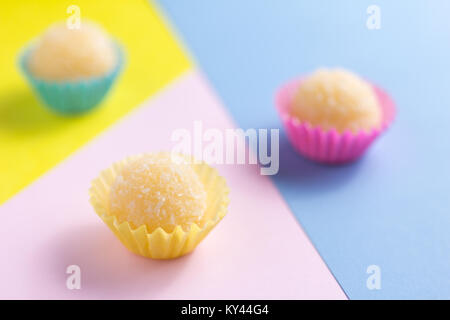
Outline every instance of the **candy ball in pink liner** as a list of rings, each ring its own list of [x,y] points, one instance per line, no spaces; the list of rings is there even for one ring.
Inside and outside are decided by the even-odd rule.
[[[327,131],[333,129],[341,133],[348,129],[354,133],[363,130],[369,131],[380,126],[381,122],[381,112],[378,100],[372,88],[369,84],[354,73],[340,68],[330,69],[321,68],[304,78],[296,93],[292,102],[290,111],[291,115],[314,126],[319,126],[322,130]]]
[[[386,130],[395,117],[395,110],[394,103],[386,92],[372,84],[369,84],[373,91],[378,102],[377,104],[381,111],[381,115],[379,124],[375,123],[374,128],[368,129],[365,127],[357,129],[353,128],[349,128],[345,130],[339,131],[335,128],[323,128],[319,125],[312,125],[308,122],[299,120],[292,112],[294,101],[300,87],[304,81],[304,76],[290,81],[285,84],[277,91],[275,103],[286,131],[289,140],[296,150],[305,157],[318,162],[330,164],[339,164],[349,162],[359,158],[382,132]]]

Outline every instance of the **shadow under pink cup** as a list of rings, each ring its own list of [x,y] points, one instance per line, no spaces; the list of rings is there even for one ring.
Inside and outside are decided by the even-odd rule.
[[[382,110],[382,121],[381,126],[370,131],[361,131],[355,134],[349,130],[339,133],[334,129],[325,131],[318,127],[314,127],[306,122],[302,122],[290,114],[291,103],[296,92],[302,82],[301,78],[289,82],[284,85],[277,91],[275,103],[286,131],[289,140],[296,150],[304,156],[314,161],[330,164],[340,164],[352,161],[361,156],[371,144],[390,124],[394,120],[395,114],[395,107],[393,101],[386,92],[372,84],[372,86],[377,97]]]

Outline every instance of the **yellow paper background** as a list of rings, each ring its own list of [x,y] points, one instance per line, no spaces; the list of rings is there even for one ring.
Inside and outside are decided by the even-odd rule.
[[[2,203],[99,133],[190,67],[189,59],[151,3],[144,0],[46,1],[22,1],[4,1],[0,13],[0,38],[1,42],[0,59],[0,203]],[[100,107],[85,115],[74,117],[64,117],[47,110],[36,98],[17,67],[17,56],[22,48],[52,23],[65,20],[71,15],[66,12],[68,6],[73,4],[78,5],[81,11],[81,19],[88,19],[98,22],[116,39],[122,44],[126,52],[126,65],[124,71],[108,96]]]

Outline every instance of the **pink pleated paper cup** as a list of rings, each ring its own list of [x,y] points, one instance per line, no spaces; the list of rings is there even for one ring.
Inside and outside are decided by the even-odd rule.
[[[350,162],[360,157],[378,136],[387,129],[394,119],[395,115],[395,107],[393,101],[386,92],[372,84],[373,89],[379,101],[382,111],[382,122],[381,126],[368,132],[362,130],[358,133],[354,133],[349,130],[339,133],[334,129],[325,131],[318,127],[313,127],[309,123],[300,121],[295,117],[290,114],[291,103],[297,90],[302,83],[302,79],[296,79],[285,84],[277,91],[275,103],[286,131],[288,138],[295,149],[305,157],[317,162],[329,164],[340,164]]]

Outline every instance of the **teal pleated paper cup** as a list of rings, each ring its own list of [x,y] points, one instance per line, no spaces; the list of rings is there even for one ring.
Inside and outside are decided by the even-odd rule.
[[[42,102],[53,111],[64,114],[73,115],[83,113],[92,109],[101,103],[111,88],[123,68],[125,58],[123,51],[119,45],[115,46],[118,59],[115,67],[110,71],[104,75],[99,77],[92,77],[80,80],[68,81],[50,81],[37,78],[29,71],[27,61],[32,51],[32,47],[27,48],[21,55],[19,59],[20,68],[28,81]]]

